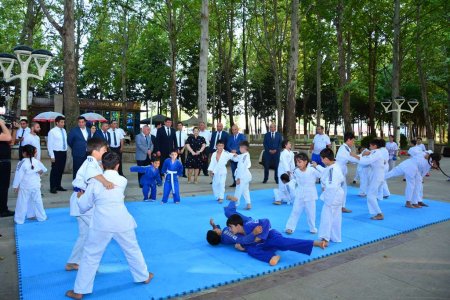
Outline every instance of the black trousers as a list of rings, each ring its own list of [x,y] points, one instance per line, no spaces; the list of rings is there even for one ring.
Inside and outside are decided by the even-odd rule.
[[[138,166],[146,166],[150,165],[150,159],[147,154],[147,156],[145,160],[138,160],[136,161]],[[140,180],[143,175],[143,173],[138,173],[138,183],[141,188],[142,188],[141,183],[140,185]]]
[[[1,176],[0,185],[0,213],[3,213],[8,211],[7,203],[8,199],[8,192],[10,183],[11,171],[11,161],[6,159],[4,160],[0,160],[0,172]]]
[[[22,150],[22,146],[19,146],[18,151],[19,156],[19,160],[22,160],[23,158]]]
[[[118,154],[120,158],[120,163],[118,171],[119,175],[123,176],[122,167],[122,152],[120,151],[120,147],[115,148],[111,147],[110,146],[111,151],[112,151]]]
[[[83,156],[85,157],[73,157],[73,179],[77,178],[76,177],[76,175],[79,169],[87,158],[87,156]]]
[[[271,167],[274,168],[274,178],[275,182],[278,182],[278,167],[279,163],[280,153],[278,150],[276,154],[271,154],[265,151],[264,152],[264,181],[267,181],[269,176],[269,170]]]
[[[50,189],[53,190],[58,188],[61,187],[61,182],[66,162],[67,156],[67,151],[54,151],[55,158],[55,162],[52,162],[51,166],[52,168],[50,174]]]
[[[203,162],[202,167],[203,174],[206,176],[208,176],[208,168],[209,164],[209,160],[208,158],[207,160]],[[205,147],[203,154],[204,153],[209,159],[210,150],[210,148],[209,147]]]
[[[181,162],[182,162],[183,168],[183,176],[186,176],[185,169],[186,152],[187,151],[186,149],[183,153],[179,154]],[[179,148],[180,151],[183,148]]]
[[[159,158],[160,160],[160,164],[159,168],[161,176],[162,179],[163,177],[162,168],[165,160],[168,158],[170,158],[170,152],[166,153],[161,152],[161,154]]]

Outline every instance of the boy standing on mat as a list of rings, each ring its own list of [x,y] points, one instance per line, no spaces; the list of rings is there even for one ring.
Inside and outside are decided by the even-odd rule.
[[[92,211],[87,211],[81,214],[77,202],[77,193],[86,191],[87,186],[87,182],[90,178],[94,178],[101,182],[106,188],[111,189],[115,186],[103,177],[103,170],[100,164],[102,156],[107,150],[107,144],[102,138],[91,138],[87,143],[87,151],[88,155],[86,159],[78,170],[75,178],[72,183],[73,187],[73,192],[70,199],[70,216],[76,217],[78,224],[78,237],[65,267],[66,272],[67,271],[77,270],[82,256],[84,243],[86,239],[91,218]]]
[[[183,166],[181,162],[177,158],[179,152],[175,149],[170,153],[170,157],[165,160],[161,171],[165,176],[165,181],[163,191],[163,195],[161,204],[167,203],[169,195],[172,192],[175,205],[180,203],[180,197],[178,177],[183,175]]]
[[[345,178],[338,164],[336,164],[333,151],[331,149],[327,148],[321,151],[320,154],[323,164],[327,167],[324,169],[318,165],[317,167],[322,173],[321,179],[322,189],[323,191],[319,198],[324,202],[321,214],[320,226],[319,227],[319,238],[326,242],[328,246],[329,241],[336,242],[341,242],[342,209],[345,194],[343,189]]]
[[[210,163],[208,168],[209,174],[213,177],[212,184],[212,188],[214,196],[218,203],[222,203],[224,198],[226,177],[227,177],[227,168],[226,166],[229,160],[233,159],[233,154],[229,153],[228,151],[224,150],[224,143],[222,140],[218,140],[215,146],[217,150],[212,154]]]
[[[234,196],[227,195],[228,200],[236,201],[238,207],[239,205],[241,196],[243,196],[246,202],[246,210],[251,210],[251,200],[249,190],[249,184],[252,179],[252,175],[249,170],[251,166],[250,154],[248,153],[249,145],[248,141],[244,140],[245,141],[240,142],[240,150],[241,154],[234,156],[232,160],[238,163],[235,172],[236,187]]]
[[[85,212],[90,210],[95,206],[93,210],[92,219],[85,244],[83,255],[75,281],[74,289],[66,292],[66,296],[73,299],[82,299],[83,295],[92,293],[94,280],[103,254],[111,239],[114,239],[119,245],[124,253],[129,265],[134,281],[148,284],[154,275],[148,271],[143,255],[136,238],[135,229],[137,226],[134,219],[129,213],[124,203],[124,194],[127,184],[127,179],[118,174],[120,159],[119,155],[113,152],[107,152],[102,157],[102,163],[105,170],[104,177],[115,185],[113,189],[108,190],[97,180],[91,180],[84,194],[81,192],[77,193],[80,212]]]
[[[140,178],[139,182],[142,186],[142,190],[144,198],[143,201],[145,202],[152,201],[156,201],[157,184],[161,186],[161,179],[159,170],[160,162],[159,160],[155,160],[148,166],[133,166],[130,168],[130,172],[137,172],[143,174]]]

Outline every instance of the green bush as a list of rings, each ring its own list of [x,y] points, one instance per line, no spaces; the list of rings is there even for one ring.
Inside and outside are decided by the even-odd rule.
[[[407,149],[408,145],[407,137],[404,134],[400,134],[400,149]]]
[[[365,148],[369,148],[369,144],[372,140],[377,138],[377,136],[375,135],[371,135],[363,137],[360,141],[360,145]]]

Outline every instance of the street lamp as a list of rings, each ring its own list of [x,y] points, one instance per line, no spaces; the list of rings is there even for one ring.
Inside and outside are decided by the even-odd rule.
[[[34,78],[42,81],[48,66],[53,57],[52,53],[46,50],[34,50],[30,47],[21,45],[14,48],[14,54],[16,55],[5,53],[0,53],[0,68],[3,73],[3,78],[7,83],[17,79],[21,79],[21,119],[26,119],[27,111],[28,85],[27,83],[29,78]],[[38,74],[28,73],[31,60],[33,60],[37,68]],[[13,75],[12,74],[13,67],[17,61],[20,67],[20,73]]]
[[[395,123],[396,131],[396,135],[395,137],[397,142],[401,141],[400,140],[400,120],[401,112],[413,113],[415,109],[418,105],[419,104],[418,100],[414,99],[407,101],[402,97],[397,97],[393,100],[387,99],[381,102],[382,105],[385,110],[386,113],[393,112],[397,112],[398,116],[396,119],[396,125]],[[407,103],[409,107],[409,109],[402,109],[403,104],[404,104]],[[392,105],[395,104],[395,106]]]

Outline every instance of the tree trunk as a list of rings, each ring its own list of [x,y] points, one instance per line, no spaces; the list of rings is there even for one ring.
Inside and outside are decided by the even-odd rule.
[[[227,14],[227,22],[228,46],[227,53],[225,59],[225,66],[224,70],[226,89],[226,97],[227,101],[229,118],[231,127],[235,123],[233,118],[234,114],[234,107],[233,103],[231,87],[232,83],[232,54],[234,35],[234,1],[231,1],[231,8]]]
[[[394,9],[393,25],[394,29],[393,46],[393,58],[392,81],[392,100],[399,96],[400,90],[400,31],[401,27],[400,16],[400,0],[395,0]],[[394,136],[398,137],[397,136],[397,131],[401,129],[396,126],[399,115],[395,112],[393,112],[393,120]],[[397,109],[397,105],[393,101],[393,109]]]
[[[177,45],[176,22],[176,13],[173,4],[173,0],[166,0],[166,3],[168,15],[168,20],[167,27],[169,39],[170,53],[169,62],[171,70],[170,75],[170,86],[171,108],[171,117],[175,125],[178,120],[177,94],[176,70],[177,56]]]
[[[128,58],[129,36],[128,29],[129,31],[128,16],[128,9],[125,7],[123,7],[123,26],[122,35],[123,39],[121,53],[121,100],[123,104],[122,113],[122,124],[123,128],[127,128],[127,113],[126,109],[127,93],[127,68]],[[126,5],[128,8],[128,0]],[[120,125],[120,120],[119,123]]]
[[[322,111],[321,104],[321,74],[322,56],[321,49],[319,49],[317,53],[316,72],[316,98],[317,96],[316,118],[317,126],[320,126],[321,124]]]
[[[245,134],[249,134],[249,120],[248,103],[247,80],[247,52],[246,29],[246,14],[247,4],[246,0],[243,0],[242,5],[242,45],[243,51],[242,49],[243,63],[243,81],[244,103],[245,125]]]
[[[209,15],[208,0],[202,0],[201,17],[201,28],[200,51],[199,73],[198,88],[198,119],[206,123],[207,121],[207,76],[208,68],[209,28]]]
[[[428,142],[428,149],[434,151],[434,129],[431,120],[429,109],[428,95],[426,78],[425,71],[423,67],[423,60],[421,40],[420,34],[421,32],[421,4],[419,3],[417,7],[417,15],[416,22],[417,20],[416,37],[416,61],[418,73],[421,89],[421,93],[423,104],[423,110],[425,122],[427,140]]]
[[[377,49],[378,43],[377,41],[378,37],[378,33],[377,28],[373,30],[369,30],[368,37],[368,52],[369,56],[368,61],[369,86],[368,88],[369,92],[368,105],[369,103],[368,120],[368,130],[369,134],[376,133],[375,124],[375,90],[377,69],[376,65],[377,61]],[[375,39],[372,38],[372,33],[373,35],[375,30]]]
[[[287,138],[292,141],[292,146],[294,146],[296,127],[296,98],[297,84],[298,68],[299,46],[299,12],[298,14],[299,6],[299,0],[292,0],[291,7],[291,31],[290,50],[290,54],[288,72],[288,85],[287,100],[286,123],[285,125]]]

